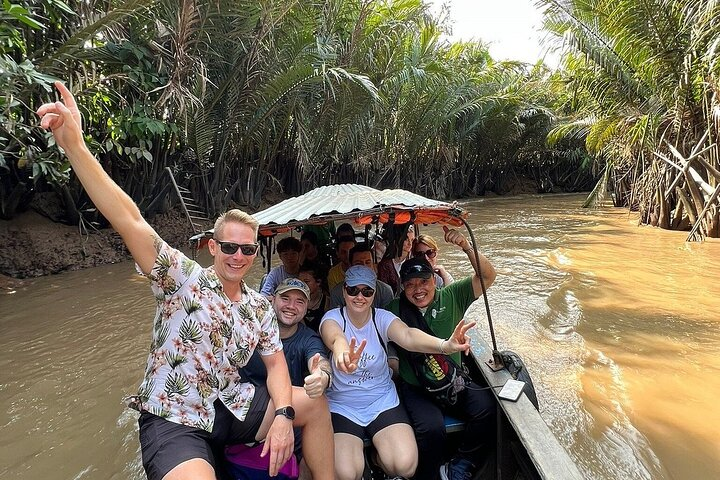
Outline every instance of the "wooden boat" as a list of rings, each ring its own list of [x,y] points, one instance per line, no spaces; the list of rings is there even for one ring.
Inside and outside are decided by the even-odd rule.
[[[455,203],[437,201],[403,190],[377,190],[363,185],[334,185],[315,189],[301,196],[290,198],[254,215],[260,224],[259,234],[270,259],[272,239],[278,234],[309,225],[322,225],[336,221],[349,222],[365,227],[365,234],[369,236],[373,226],[412,223],[418,225],[437,224],[455,227],[466,226],[471,242],[475,245],[474,236],[466,220],[469,213]],[[498,405],[497,438],[495,461],[488,464],[476,475],[475,479],[581,479],[582,475],[573,461],[543,420],[524,391],[516,401],[500,399],[496,389],[492,389]],[[471,376],[477,383],[495,386],[504,384],[513,377],[506,365],[502,364],[495,342],[487,296],[483,295],[486,309],[493,348],[476,331],[472,331],[472,354],[465,362]],[[213,232],[207,231],[190,238],[193,248],[201,248]],[[449,420],[445,423],[449,434],[462,430],[462,422]]]

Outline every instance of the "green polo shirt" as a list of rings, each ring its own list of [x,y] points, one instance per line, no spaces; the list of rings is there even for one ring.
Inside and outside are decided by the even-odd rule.
[[[471,276],[442,288],[436,289],[433,302],[428,307],[424,315],[424,319],[437,337],[448,339],[451,336],[456,326],[464,317],[466,311],[475,300]],[[406,357],[402,352],[398,352],[400,363],[400,376],[407,382],[414,385],[418,385],[418,381]],[[395,299],[385,308],[399,316],[399,299]],[[461,353],[456,353],[451,356],[459,365],[461,361]]]

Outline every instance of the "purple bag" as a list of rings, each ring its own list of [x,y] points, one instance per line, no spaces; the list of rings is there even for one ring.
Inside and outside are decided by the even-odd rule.
[[[227,446],[225,452],[227,463],[227,469],[235,480],[267,480],[271,478],[282,480],[293,480],[298,478],[299,474],[298,462],[294,453],[283,466],[276,477],[270,477],[268,472],[269,464],[269,454],[264,457],[259,457],[262,451],[263,445],[248,446],[243,444]]]

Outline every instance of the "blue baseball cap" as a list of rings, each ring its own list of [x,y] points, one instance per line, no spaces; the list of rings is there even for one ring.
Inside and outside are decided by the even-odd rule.
[[[345,273],[345,284],[352,287],[352,286],[365,285],[374,289],[376,288],[376,282],[377,278],[375,272],[369,267],[360,265],[356,265],[349,268]]]

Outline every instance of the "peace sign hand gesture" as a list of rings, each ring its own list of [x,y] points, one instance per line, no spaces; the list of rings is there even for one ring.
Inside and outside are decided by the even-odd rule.
[[[471,338],[465,333],[476,325],[476,322],[472,322],[466,323],[463,318],[456,326],[451,337],[446,342],[447,347],[446,348],[448,352],[453,353],[461,351],[464,351],[466,355],[469,354]]]
[[[338,369],[345,373],[352,373],[356,370],[362,353],[367,343],[367,339],[363,339],[361,343],[357,347],[357,340],[353,337],[350,342],[348,351],[337,352],[334,356],[335,364]]]

